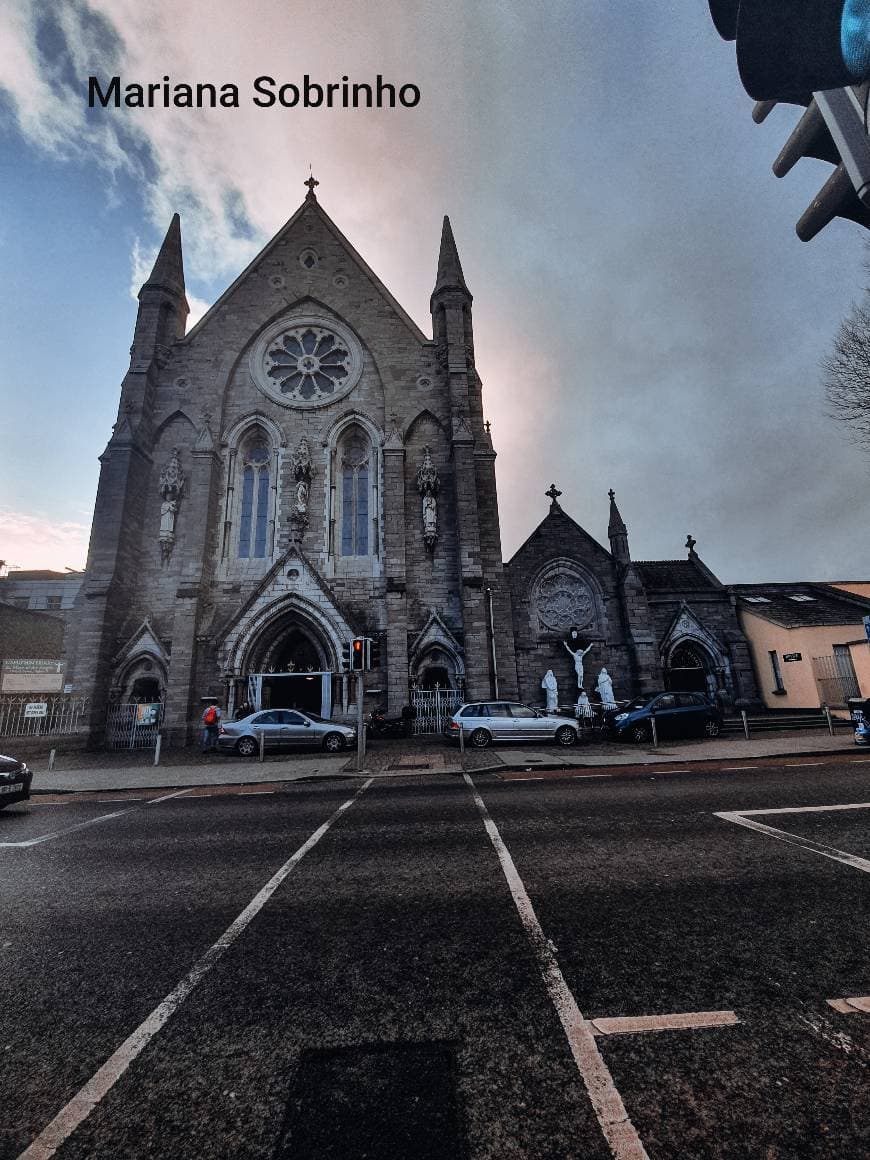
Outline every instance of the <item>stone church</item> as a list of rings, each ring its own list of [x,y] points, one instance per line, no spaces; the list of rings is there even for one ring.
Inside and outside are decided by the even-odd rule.
[[[310,180],[305,202],[197,324],[188,330],[180,225],[176,214],[142,291],[114,432],[103,454],[89,554],[70,651],[75,690],[91,695],[93,739],[102,740],[111,706],[162,702],[164,742],[183,745],[193,737],[206,697],[217,697],[231,714],[239,705],[294,706],[337,718],[349,713],[354,692],[342,665],[350,639],[366,635],[377,643],[378,665],[365,675],[366,710],[385,703],[393,714],[421,691],[437,689],[452,697],[521,699],[542,704],[541,676],[551,668],[560,682],[560,703],[572,704],[578,694],[573,657],[564,646],[570,628],[586,649],[587,687],[605,664],[621,697],[668,685],[756,697],[749,655],[729,594],[690,547],[686,561],[632,563],[626,530],[611,493],[609,551],[564,514],[551,487],[549,514],[508,564],[502,561],[493,446],[474,357],[472,304],[448,218],[444,222],[431,301],[432,336],[421,331],[323,210]]]

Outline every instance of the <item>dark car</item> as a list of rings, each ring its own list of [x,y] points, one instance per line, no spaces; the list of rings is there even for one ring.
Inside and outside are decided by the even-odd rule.
[[[0,756],[0,809],[15,802],[29,799],[32,779],[32,772],[24,762],[9,756]]]
[[[654,715],[657,739],[693,736],[717,737],[721,733],[722,713],[703,694],[691,692],[662,692],[635,699],[625,706],[605,713],[605,726],[616,738],[644,742],[652,738],[651,720]]]
[[[235,752],[248,758],[259,752],[259,738],[262,733],[265,751],[271,752],[305,746],[319,746],[331,753],[338,752],[356,742],[356,729],[321,717],[313,713],[284,709],[270,709],[253,713],[237,721],[223,723],[218,738],[218,750],[225,752]]]

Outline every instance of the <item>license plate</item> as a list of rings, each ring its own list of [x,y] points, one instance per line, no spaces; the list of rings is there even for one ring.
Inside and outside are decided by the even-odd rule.
[[[23,790],[23,784],[19,783],[20,784],[8,784],[0,785],[0,794],[19,792]]]

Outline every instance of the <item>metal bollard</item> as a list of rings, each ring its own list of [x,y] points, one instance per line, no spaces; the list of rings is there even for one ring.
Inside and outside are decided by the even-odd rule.
[[[49,772],[53,770],[55,762],[56,754],[56,749],[52,748],[49,755],[48,768]]]
[[[656,725],[655,714],[653,711],[650,715],[650,720],[652,736],[653,747],[658,748],[657,726]]]
[[[824,710],[830,735],[833,736],[834,734],[834,729],[832,717],[829,707],[825,704]]]
[[[155,767],[159,765],[161,752],[162,740],[162,734],[158,733],[156,739],[153,764]]]
[[[750,738],[750,729],[747,712],[744,708],[741,712],[742,721],[745,737],[748,741]]]
[[[264,762],[265,744],[265,730],[263,729],[258,730],[259,736],[259,761],[260,763]]]
[[[464,754],[465,750],[464,735],[464,727],[460,721],[460,730],[459,743],[460,753]]]

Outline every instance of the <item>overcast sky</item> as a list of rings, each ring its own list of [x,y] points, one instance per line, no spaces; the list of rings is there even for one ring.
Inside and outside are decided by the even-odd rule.
[[[704,0],[624,7],[593,0],[321,0],[317,5],[275,0],[189,2],[0,0],[0,264],[4,301],[0,316],[0,557],[23,567],[83,566],[102,450],[109,436],[129,355],[138,289],[174,210],[181,212],[188,291],[195,316],[211,303],[300,204],[311,162],[321,204],[425,332],[443,214],[449,212],[474,304],[477,361],[496,448],[504,553],[508,559],[548,511],[544,490],[555,481],[565,511],[606,544],[609,487],[615,489],[635,559],[681,558],[690,531],[704,560],[725,581],[867,578],[866,496],[870,459],[826,413],[819,366],[842,318],[865,291],[865,231],[838,220],[807,246],[796,239],[793,225],[830,170],[809,160],[779,182],[769,168],[798,114],[784,106],[758,127],[736,74],[733,47],[717,39]],[[257,76],[299,83],[304,72],[320,82],[385,80],[418,85],[422,98],[415,109],[263,109],[250,101]],[[134,82],[233,82],[240,90],[240,109],[87,110],[87,76]]]

